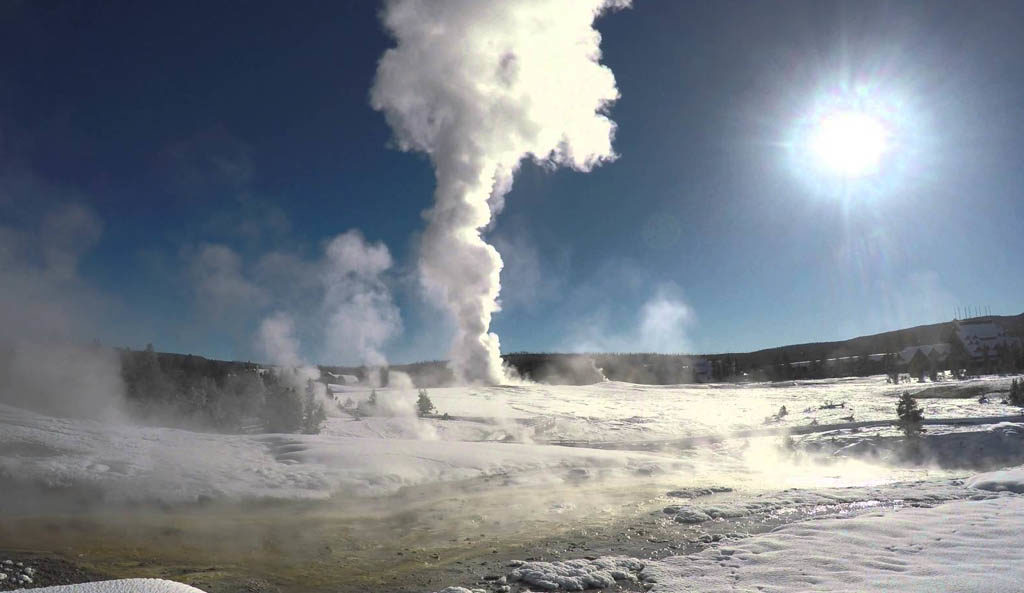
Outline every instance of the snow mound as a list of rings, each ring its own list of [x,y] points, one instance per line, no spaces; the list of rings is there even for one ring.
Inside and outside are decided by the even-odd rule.
[[[31,589],[27,590],[39,593],[203,593],[201,590],[178,582],[160,579],[140,579],[130,579],[114,580]]]
[[[664,514],[674,515],[674,521],[681,523],[701,523],[711,519],[711,516],[696,507],[687,505],[675,505],[664,508]]]
[[[640,576],[653,593],[762,591],[768,593],[823,591],[838,593],[864,593],[879,592],[930,593],[936,591],[975,593],[1019,590],[1024,573],[1019,550],[1019,527],[1024,521],[1024,498],[1003,496],[979,501],[957,501],[929,508],[906,508],[893,512],[869,514],[847,519],[827,519],[797,523],[726,546],[709,548],[694,555],[673,557],[647,564]]]
[[[584,559],[550,562],[527,562],[510,572],[508,580],[521,582],[531,586],[545,590],[581,591],[588,589],[611,587],[618,581],[636,581],[635,573],[643,569],[643,563],[637,559],[622,557],[604,557],[593,560]]]
[[[987,491],[1000,492],[1011,492],[1019,494],[1024,494],[1024,466],[1021,467],[979,474],[967,480],[965,484],[969,487]]]

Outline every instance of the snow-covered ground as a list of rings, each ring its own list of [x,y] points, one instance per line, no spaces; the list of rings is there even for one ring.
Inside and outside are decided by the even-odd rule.
[[[771,532],[713,546],[695,554],[645,562],[627,558],[522,563],[509,573],[508,578],[541,589],[574,591],[626,581],[643,583],[654,593],[700,592],[705,593],[826,591],[836,593],[900,592],[927,593],[946,591],[969,593],[1017,591],[1024,577],[1024,565],[1019,543],[1019,527],[1024,519],[1024,497],[1014,496],[956,501],[930,507],[907,507],[866,513],[852,518],[831,518],[786,524]]]
[[[323,498],[339,492],[383,494],[408,486],[500,475],[556,482],[586,474],[647,475],[680,472],[702,483],[741,482],[767,468],[778,479],[777,438],[734,440],[682,451],[647,452],[642,445],[694,435],[726,435],[738,429],[781,428],[855,421],[892,419],[899,388],[877,378],[819,381],[780,384],[651,386],[609,382],[588,386],[548,386],[460,387],[431,390],[429,394],[439,412],[449,414],[449,419],[394,415],[357,418],[344,414],[332,417],[321,435],[222,435],[49,417],[0,404],[0,477],[56,487],[87,487],[111,500],[191,501],[209,498]],[[1020,411],[997,402],[981,404],[975,399],[922,399],[926,418],[1010,415]],[[886,479],[864,465],[841,471],[847,480]],[[377,390],[380,401],[415,398],[414,393]],[[836,468],[819,475],[804,468],[791,472],[794,479],[837,474]],[[589,448],[587,444],[621,444],[624,451]],[[992,378],[985,385],[1002,390],[1006,381]],[[790,414],[765,424],[784,405]],[[357,401],[370,395],[364,389],[349,393]],[[553,445],[566,442],[579,445],[573,448]],[[828,401],[844,407],[822,408]]]
[[[634,579],[659,591],[935,590],[940,583],[962,591],[995,591],[1021,577],[1010,540],[1024,516],[1022,469],[999,469],[997,461],[1024,457],[1024,419],[1017,408],[999,403],[1010,379],[991,377],[955,385],[971,397],[920,399],[927,419],[1011,417],[1011,421],[967,426],[929,426],[927,445],[939,453],[935,459],[963,458],[965,466],[951,469],[897,462],[895,429],[885,426],[857,427],[855,423],[893,420],[898,394],[933,385],[888,385],[883,377],[774,384],[649,386],[610,382],[587,386],[528,385],[431,389],[429,395],[442,417],[419,418],[408,412],[416,392],[377,390],[387,416],[333,415],[321,435],[223,435],[50,417],[0,404],[0,479],[61,491],[83,491],[105,502],[339,498],[343,495],[386,496],[407,487],[486,482],[486,488],[537,486],[585,496],[589,487],[609,481],[637,485],[671,483],[682,492],[664,495],[667,506],[658,520],[679,527],[694,541],[708,542],[702,552],[659,559],[608,558],[565,565],[519,564],[501,578],[515,587],[562,588]],[[707,526],[747,519],[780,527],[712,537]],[[787,449],[783,429],[830,426],[829,430],[797,435],[797,450]],[[341,394],[358,402],[370,394],[356,387]],[[706,500],[686,488],[718,486]],[[991,472],[969,469],[986,458]],[[986,580],[996,565],[1008,571]],[[773,418],[784,405],[789,414]]]
[[[340,492],[364,495],[389,494],[402,487],[494,476],[535,479],[540,483],[557,482],[593,472],[628,474],[683,468],[681,460],[645,453],[492,442],[465,443],[451,440],[412,440],[409,435],[382,436],[296,435],[217,435],[162,428],[102,424],[92,421],[57,419],[0,404],[0,477],[60,489],[87,488],[109,502],[134,501],[187,502],[208,499],[282,498],[324,498]],[[375,433],[371,425],[421,424],[416,418],[348,421]],[[331,425],[347,423],[336,418]]]
[[[864,378],[816,380],[773,383],[686,385],[664,386],[608,382],[585,386],[550,386],[544,385],[435,389],[430,391],[430,397],[441,411],[456,416],[486,416],[518,421],[537,440],[624,441],[658,440],[765,427],[767,419],[786,406],[789,415],[769,424],[780,428],[807,425],[814,421],[823,425],[847,422],[851,415],[856,421],[893,420],[896,400],[903,391],[917,392],[933,386],[954,385],[953,383],[888,385],[884,376]],[[978,386],[991,395],[988,403],[979,403],[976,397],[919,400],[926,418],[943,418],[1020,415],[1021,409],[999,403],[1010,385],[1010,378],[985,377],[981,379],[954,383],[963,390]],[[821,407],[828,402],[845,405],[827,409]]]

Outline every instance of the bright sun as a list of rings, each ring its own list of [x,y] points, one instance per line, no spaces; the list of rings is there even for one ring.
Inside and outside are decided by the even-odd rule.
[[[865,113],[857,111],[839,111],[824,116],[818,121],[809,138],[809,148],[819,166],[833,174],[848,178],[860,177],[877,171],[881,160],[887,150],[888,133],[881,121]]]

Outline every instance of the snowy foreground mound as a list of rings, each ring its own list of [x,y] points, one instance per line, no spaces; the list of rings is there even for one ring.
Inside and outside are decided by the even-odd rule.
[[[1024,575],[1019,544],[1019,526],[1024,523],[1024,497],[998,496],[979,500],[956,501],[928,508],[905,508],[892,512],[877,512],[853,518],[834,518],[790,524],[770,532],[708,549],[694,555],[670,557],[656,562],[616,557],[569,561],[520,563],[508,574],[508,581],[519,581],[535,590],[575,591],[636,582],[655,593],[728,593],[745,592],[790,593],[817,591],[836,593],[870,593],[875,592],[932,593],[942,591],[980,593],[1018,591]],[[472,593],[480,590],[450,587],[440,593]]]
[[[990,472],[978,475],[966,481],[966,485],[973,488],[997,492],[1011,492],[1019,494],[1024,494],[1024,466],[1012,469]]]
[[[81,584],[31,589],[31,591],[43,593],[202,593],[202,591],[190,586],[172,581],[160,579],[124,579]]]
[[[1014,496],[975,501],[957,501],[930,508],[905,509],[892,513],[870,514],[851,519],[831,519],[791,524],[764,535],[752,537],[732,545],[709,549],[696,555],[674,557],[648,564],[639,576],[653,585],[653,592],[699,591],[703,593],[746,591],[782,592],[819,591],[859,593],[896,591],[915,593],[954,591],[961,593],[1016,591],[1024,580],[1024,565],[1019,546],[1020,527],[1024,522],[1024,498]]]

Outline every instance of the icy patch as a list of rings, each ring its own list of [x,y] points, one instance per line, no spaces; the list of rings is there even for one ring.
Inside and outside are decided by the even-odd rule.
[[[666,495],[675,498],[695,498],[709,496],[720,493],[732,492],[734,488],[726,487],[712,486],[705,488],[699,488],[697,487],[680,489],[667,492]]]
[[[989,427],[988,430],[994,432],[998,432],[1010,436],[1017,436],[1024,435],[1024,424],[1011,422],[1000,422]]]
[[[624,557],[603,557],[592,560],[583,559],[551,562],[526,562],[509,573],[509,580],[521,582],[537,588],[549,591],[563,590],[574,591],[611,587],[618,581],[636,582],[636,574],[645,566],[640,560]]]
[[[447,587],[437,592],[438,593],[487,593],[482,589],[469,589],[461,587]]]
[[[850,519],[827,519],[792,524],[726,546],[711,548],[690,556],[679,556],[648,563],[639,576],[655,593],[763,591],[775,593],[822,591],[837,593],[870,593],[879,592],[930,593],[936,591],[987,592],[1019,590],[1024,576],[1024,564],[1020,563],[1019,527],[1024,521],[1024,498],[1003,496],[981,501],[958,501],[930,508],[904,508],[894,512],[874,513]]]
[[[696,507],[688,505],[672,505],[664,509],[664,513],[672,515],[675,521],[679,523],[701,523],[711,519],[711,516]]]
[[[1024,466],[1021,467],[979,474],[967,480],[965,484],[969,487],[987,491],[1000,492],[1011,492],[1019,494],[1024,494]]]
[[[160,579],[124,579],[78,584],[31,589],[29,590],[39,593],[203,593],[201,590],[181,583]]]
[[[964,489],[957,480],[938,480],[932,481],[895,483],[874,487],[856,487],[808,490],[802,489],[792,489],[746,498],[728,498],[709,504],[670,505],[663,509],[664,514],[679,523],[696,524],[715,519],[734,519],[752,516],[775,516],[781,519],[797,516],[808,517],[855,513],[874,507],[929,506],[956,499],[969,498],[985,498],[993,495],[979,495]]]

